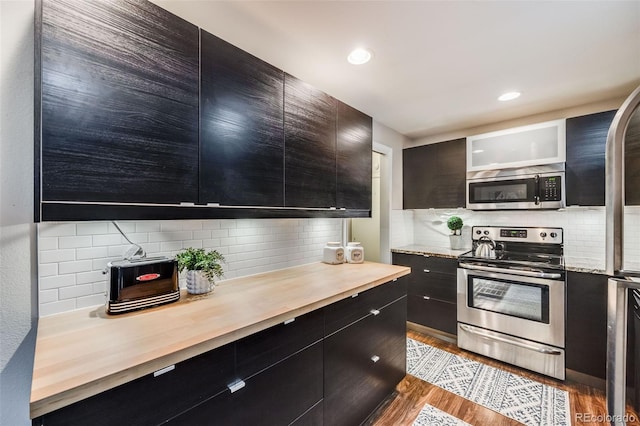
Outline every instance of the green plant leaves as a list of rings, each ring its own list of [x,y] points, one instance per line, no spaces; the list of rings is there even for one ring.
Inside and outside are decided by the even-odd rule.
[[[175,257],[178,263],[178,267],[179,273],[186,269],[187,270],[201,270],[210,282],[214,282],[215,278],[219,278],[223,276],[223,269],[220,263],[225,262],[224,256],[216,250],[206,251],[201,248],[195,248],[189,247],[178,253]]]

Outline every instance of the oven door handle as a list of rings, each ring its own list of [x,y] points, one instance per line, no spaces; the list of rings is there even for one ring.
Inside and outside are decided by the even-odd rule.
[[[527,344],[505,337],[489,335],[468,326],[464,324],[459,324],[460,328],[465,331],[469,333],[474,334],[486,339],[498,341],[531,350],[544,354],[551,355],[562,355],[562,351],[548,347],[542,346],[536,346]]]
[[[550,273],[529,271],[512,269],[494,267],[490,267],[475,265],[467,263],[460,263],[459,266],[466,269],[484,271],[488,272],[503,273],[525,276],[541,278],[552,279],[559,279],[562,275],[558,273]]]

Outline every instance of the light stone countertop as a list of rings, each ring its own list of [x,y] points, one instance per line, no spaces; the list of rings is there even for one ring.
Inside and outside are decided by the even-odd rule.
[[[421,255],[425,255],[448,258],[456,258],[460,255],[469,251],[471,249],[454,250],[449,248],[439,247],[432,247],[421,245],[414,245],[409,245],[392,248],[391,251],[397,253],[412,254]]]

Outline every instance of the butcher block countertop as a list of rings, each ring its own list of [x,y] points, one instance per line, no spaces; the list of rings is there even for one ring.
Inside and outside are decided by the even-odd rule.
[[[89,308],[41,318],[38,326],[31,394],[30,411],[32,419],[42,415],[192,357],[221,346],[381,284],[410,273],[408,267],[366,262],[362,264],[327,265],[323,263],[315,263],[224,281],[217,285],[214,291],[206,295],[190,295],[183,293],[179,302],[141,311],[112,316],[106,314],[103,306]]]

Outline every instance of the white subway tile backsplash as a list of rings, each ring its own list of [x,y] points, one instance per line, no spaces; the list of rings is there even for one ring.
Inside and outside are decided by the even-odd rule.
[[[122,236],[118,233],[114,234],[93,235],[92,240],[93,246],[106,246],[117,245],[122,244],[123,240]]]
[[[216,249],[225,255],[227,261],[223,268],[227,279],[318,261],[322,259],[322,249],[327,241],[340,241],[342,236],[342,219],[239,219],[234,220],[156,221],[122,221],[117,223],[131,240],[142,246],[149,256],[173,256],[184,247],[203,247],[207,249]],[[104,304],[108,276],[102,273],[109,261],[121,260],[129,245],[111,222],[81,222],[63,224],[39,223],[40,316],[44,316],[88,306]],[[184,286],[184,276],[180,280]]]
[[[38,232],[40,237],[51,237],[68,236],[72,236],[76,235],[76,224],[72,223],[43,223],[39,225],[39,230]]]
[[[58,248],[62,249],[71,248],[75,248],[92,247],[92,240],[91,236],[73,236],[71,237],[58,237]]]
[[[105,234],[109,233],[109,222],[84,222],[76,224],[77,235],[86,235]]]
[[[62,250],[48,250],[40,251],[39,256],[39,263],[56,263],[66,261],[71,261],[75,260],[76,251],[72,249],[64,249]]]
[[[58,270],[59,274],[70,274],[82,272],[88,272],[92,270],[92,260],[81,260],[83,261],[63,262],[58,263]]]
[[[60,275],[45,277],[39,279],[40,291],[44,290],[55,289],[76,285],[76,278],[75,274],[71,274],[67,275]]]

